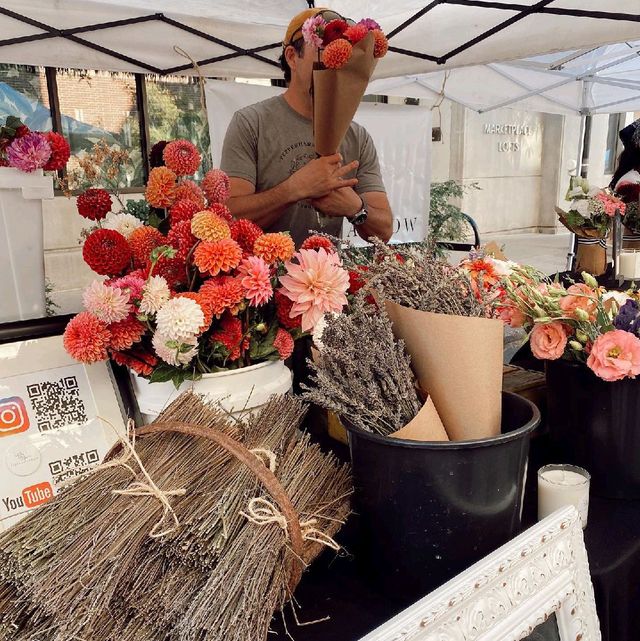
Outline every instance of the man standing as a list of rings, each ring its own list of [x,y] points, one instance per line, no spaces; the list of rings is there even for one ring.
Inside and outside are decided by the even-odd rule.
[[[382,181],[375,147],[367,131],[355,122],[351,124],[338,154],[317,158],[313,141],[311,83],[313,62],[318,59],[318,49],[304,42],[301,27],[307,18],[321,13],[327,21],[340,17],[333,12],[321,9],[311,9],[302,12],[292,19],[284,39],[281,63],[288,89],[281,95],[244,108],[235,113],[226,134],[223,147],[221,167],[230,177],[231,193],[228,204],[235,217],[250,219],[267,231],[290,231],[297,248],[313,230],[340,236],[344,217],[349,221],[364,240],[374,235],[387,242],[392,234],[392,214]]]

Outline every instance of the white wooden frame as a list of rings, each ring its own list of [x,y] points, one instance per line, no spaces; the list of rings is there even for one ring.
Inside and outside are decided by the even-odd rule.
[[[533,632],[535,628],[555,613],[561,641],[600,641],[601,637],[580,518],[574,507],[568,507],[554,513],[407,609],[359,641],[519,641]]]

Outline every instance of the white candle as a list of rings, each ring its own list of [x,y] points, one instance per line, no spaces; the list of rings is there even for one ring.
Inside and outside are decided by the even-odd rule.
[[[640,252],[625,250],[620,253],[619,260],[619,274],[623,275],[627,279],[637,279],[640,275]]]
[[[586,527],[588,512],[590,476],[588,472],[582,468],[570,465],[548,465],[541,468],[538,472],[538,519],[541,520],[561,508],[570,505],[575,506],[581,517],[583,528]]]

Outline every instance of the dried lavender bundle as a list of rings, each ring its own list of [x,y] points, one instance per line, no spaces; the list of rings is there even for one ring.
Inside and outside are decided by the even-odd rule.
[[[403,342],[394,337],[391,323],[384,310],[371,307],[359,297],[354,303],[350,314],[328,318],[322,337],[321,359],[316,363],[311,362],[311,385],[305,387],[303,398],[326,409],[348,418],[356,428],[387,435],[400,429],[416,416],[422,405],[418,395],[409,357],[405,351]]]

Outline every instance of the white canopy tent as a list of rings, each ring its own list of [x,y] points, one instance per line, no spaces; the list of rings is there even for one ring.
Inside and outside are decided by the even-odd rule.
[[[203,75],[221,77],[235,76],[278,77],[277,60],[285,27],[293,15],[308,6],[304,0],[184,0],[179,3],[163,0],[0,0],[0,60],[12,63],[166,74],[195,74],[192,63],[173,48],[179,47],[198,63]],[[390,37],[390,53],[379,63],[375,77],[384,78],[426,73],[434,70],[519,59],[560,50],[578,49],[640,37],[640,10],[637,0],[431,0],[393,0],[334,0],[331,4],[336,11],[355,18],[374,17]]]

